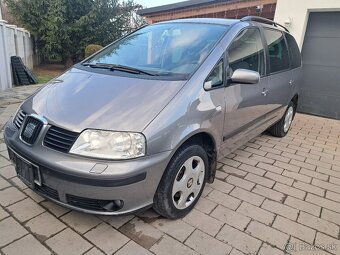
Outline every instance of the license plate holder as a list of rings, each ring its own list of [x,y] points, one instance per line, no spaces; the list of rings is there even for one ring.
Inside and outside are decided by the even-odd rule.
[[[12,161],[15,166],[15,168],[18,178],[24,182],[25,184],[31,188],[35,188],[34,187],[35,184],[41,186],[41,176],[40,172],[39,167],[27,160],[20,156],[16,153],[10,149],[8,149],[11,161]]]

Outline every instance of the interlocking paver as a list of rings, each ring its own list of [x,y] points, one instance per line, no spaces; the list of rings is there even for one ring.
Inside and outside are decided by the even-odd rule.
[[[229,245],[224,243],[210,236],[199,230],[195,230],[195,232],[186,240],[185,244],[200,254],[209,255],[224,255],[229,254],[232,249],[233,248]]]
[[[230,183],[234,185],[247,190],[251,190],[255,185],[255,183],[251,182],[235,176],[229,175],[226,180]]]
[[[340,240],[337,238],[333,238],[326,235],[322,233],[318,232],[316,236],[315,243],[318,244],[326,246],[325,248],[326,251],[333,254],[338,255],[340,254]]]
[[[274,222],[273,227],[283,232],[291,235],[296,237],[309,243],[313,243],[316,231],[310,228],[303,225],[287,219],[283,217],[279,216],[277,216]]]
[[[134,215],[128,215],[124,216],[118,216],[114,217],[110,216],[99,216],[102,220],[106,222],[112,226],[117,229],[124,225],[125,224],[133,218],[134,218]]]
[[[9,216],[9,214],[4,210],[0,207],[0,220],[1,220]]]
[[[318,231],[325,233],[332,236],[336,238],[339,236],[339,226],[338,226],[335,224],[330,222],[311,215],[307,213],[303,212],[301,212],[297,221],[298,222],[305,225],[315,229]]]
[[[241,201],[238,199],[231,196],[225,194],[219,191],[215,190],[214,190],[206,197],[209,199],[219,204],[225,205],[224,206],[234,210],[241,204]]]
[[[44,212],[46,213],[41,214],[34,218],[28,221],[25,225],[28,229],[38,237],[38,239],[43,241],[48,238],[66,228],[66,227],[67,226],[54,216],[48,212]]]
[[[25,199],[10,206],[6,208],[20,221],[23,222],[28,220],[44,212],[45,210],[33,200],[29,198]]]
[[[111,226],[105,223],[101,223],[100,225],[85,234],[84,236],[89,240],[96,245],[107,254],[111,254],[113,253],[126,244],[129,240],[128,238],[116,230]]]
[[[10,244],[3,249],[3,251],[6,255],[10,255],[27,254],[27,253],[31,254],[42,255],[46,255],[51,254],[51,252],[37,240],[31,235],[26,235],[26,236]]]
[[[129,241],[128,243],[115,253],[115,255],[152,255],[152,253],[147,250],[133,241]]]
[[[198,253],[186,246],[180,242],[166,235],[162,237],[162,239],[153,245],[150,250],[156,254],[157,255],[165,255],[169,254],[169,251],[174,254],[179,255],[198,255]],[[140,253],[136,253],[134,254],[138,254]]]
[[[237,187],[230,193],[230,195],[242,200],[258,206],[261,205],[264,200],[264,197],[251,192],[245,190]]]
[[[52,250],[58,254],[62,254],[75,255],[81,254],[88,250],[92,247],[92,245],[82,237],[72,230],[68,228],[66,229],[47,240],[46,243]]]
[[[204,213],[209,214],[215,207],[216,209],[217,203],[203,197],[201,197],[195,206],[196,209]]]
[[[214,189],[215,189],[227,194],[234,188],[234,186],[230,184],[220,180],[216,179],[213,184],[209,184],[209,186],[213,188]]]
[[[292,237],[289,242],[289,243],[286,247],[286,251],[290,253],[288,254],[295,255],[329,255],[331,254],[327,252],[320,249],[315,245],[310,244],[300,240],[293,237]]]
[[[28,233],[26,229],[13,219],[14,218],[9,217],[0,221],[0,247],[1,247],[10,243],[15,240],[20,238]]]
[[[1,177],[0,178],[0,189],[3,189],[8,187],[12,185],[7,181]]]
[[[146,223],[140,219],[136,218],[135,218],[130,221],[121,227],[119,230],[123,233],[128,237],[136,242],[145,248],[149,249],[163,236],[163,232],[159,231],[158,229],[154,227],[150,224]],[[105,242],[107,238],[101,237],[105,239],[103,240],[97,240],[100,242]],[[93,235],[93,239],[94,238],[98,239],[98,236]],[[125,241],[125,235],[123,239],[121,236],[122,242]],[[103,228],[100,224],[98,228]],[[113,230],[109,230],[115,233]],[[99,235],[100,231],[98,231]],[[84,235],[87,236],[88,234]]]
[[[281,202],[285,199],[286,195],[280,192],[264,187],[260,185],[256,185],[256,187],[251,191],[257,194],[261,195],[270,199],[273,200]]]
[[[7,206],[15,203],[21,200],[23,200],[26,196],[25,194],[20,191],[16,188],[12,187],[9,187],[5,189],[0,191],[0,205],[5,206]]]
[[[182,242],[186,240],[195,229],[194,227],[183,221],[177,221],[161,218],[154,221],[151,224],[155,227],[161,231]]]
[[[98,249],[99,248],[94,247],[93,248],[86,252],[84,255],[103,255],[105,254]]]
[[[16,174],[15,169],[13,165],[11,165],[1,168],[0,169],[0,175],[1,175],[6,178],[9,179],[16,176]]]
[[[314,194],[320,196],[324,196],[325,194],[325,189],[320,188],[314,185],[309,184],[299,181],[295,181],[293,185],[295,188]]]
[[[250,218],[239,213],[219,205],[211,214],[211,216],[229,225],[241,230],[244,230],[250,221],[251,220]]]
[[[247,234],[242,231],[240,231],[227,225],[226,224],[218,234],[216,238],[247,254],[256,254],[260,247],[262,242],[259,240]]]
[[[275,183],[274,181],[264,177],[260,177],[260,176],[249,173],[245,178],[245,179],[250,181],[261,185],[266,187],[271,188],[273,187]]]
[[[183,221],[201,230],[210,235],[215,236],[221,228],[223,226],[223,222],[205,214],[195,209],[193,209],[188,215],[183,218]]]
[[[305,195],[306,197],[306,192],[292,187],[286,185],[281,183],[276,183],[274,187],[274,190],[276,190],[285,194],[288,195],[301,199],[304,199]]]
[[[289,237],[290,236],[277,230],[271,227],[270,227],[258,222],[252,221],[249,225],[246,230],[246,234],[247,233],[264,241],[279,248],[282,248],[288,241]]]
[[[70,210],[64,207],[58,205],[52,202],[48,201],[45,201],[41,202],[41,205],[46,208],[53,214],[57,217],[59,217],[65,214],[70,211]]]
[[[101,223],[101,220],[96,217],[92,215],[78,212],[74,211],[73,210],[60,218],[63,221],[68,225],[78,232],[82,234],[86,232]]]
[[[246,254],[269,255],[283,255],[288,242],[295,245],[295,249],[286,254],[297,255],[320,255],[339,254],[340,200],[340,122],[319,117],[297,114],[289,134],[283,138],[275,138],[265,133],[255,138],[234,152],[219,160],[215,183],[206,185],[201,199],[196,205],[194,211],[182,220],[169,220],[161,217],[151,210],[133,215],[115,217],[111,216],[96,216],[75,212],[46,200],[27,187],[17,178],[14,167],[9,160],[1,129],[9,117],[13,115],[22,100],[39,86],[24,86],[0,94],[0,254],[23,254],[28,250],[33,254],[75,254],[98,255],[115,253],[119,255],[182,254],[215,254],[242,255]],[[311,244],[337,244],[337,250],[311,250]]]
[[[288,196],[285,201],[284,204],[285,204],[293,208],[295,208],[299,210],[307,212],[316,216],[320,216],[321,208],[320,206],[315,205],[311,203],[306,202],[302,200],[297,199],[293,197]]]
[[[251,218],[258,221],[263,223],[267,225],[270,225],[274,220],[274,218],[275,214],[248,203],[247,202],[243,202],[237,210],[237,212],[238,212]]]
[[[302,168],[300,171],[301,174],[309,176],[315,178],[326,181],[329,179],[329,176],[325,174],[324,174],[314,171]]]
[[[297,219],[299,210],[290,207],[281,203],[275,202],[277,201],[265,200],[261,207],[267,210],[287,218],[291,219],[295,221]]]

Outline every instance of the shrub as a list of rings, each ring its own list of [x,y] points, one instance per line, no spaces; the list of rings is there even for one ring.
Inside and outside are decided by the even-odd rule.
[[[85,58],[89,57],[90,56],[103,48],[103,46],[95,44],[92,44],[88,45],[85,49]]]

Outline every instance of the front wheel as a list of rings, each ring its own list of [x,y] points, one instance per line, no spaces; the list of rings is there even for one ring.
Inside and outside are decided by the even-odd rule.
[[[280,121],[275,124],[268,130],[271,135],[278,137],[285,137],[288,132],[290,128],[295,114],[295,110],[296,108],[294,103],[292,102],[290,102],[283,117],[280,120]]]
[[[154,210],[161,215],[167,218],[177,219],[185,216],[194,206],[200,197],[206,182],[208,167],[208,156],[204,149],[200,146],[195,144],[182,147],[178,150],[171,160],[164,174],[154,197]]]

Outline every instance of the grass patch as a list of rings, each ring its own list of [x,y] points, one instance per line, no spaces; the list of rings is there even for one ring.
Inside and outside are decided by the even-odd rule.
[[[40,74],[36,75],[37,79],[39,84],[47,83],[48,82],[54,78],[54,76],[50,75],[38,75]]]

